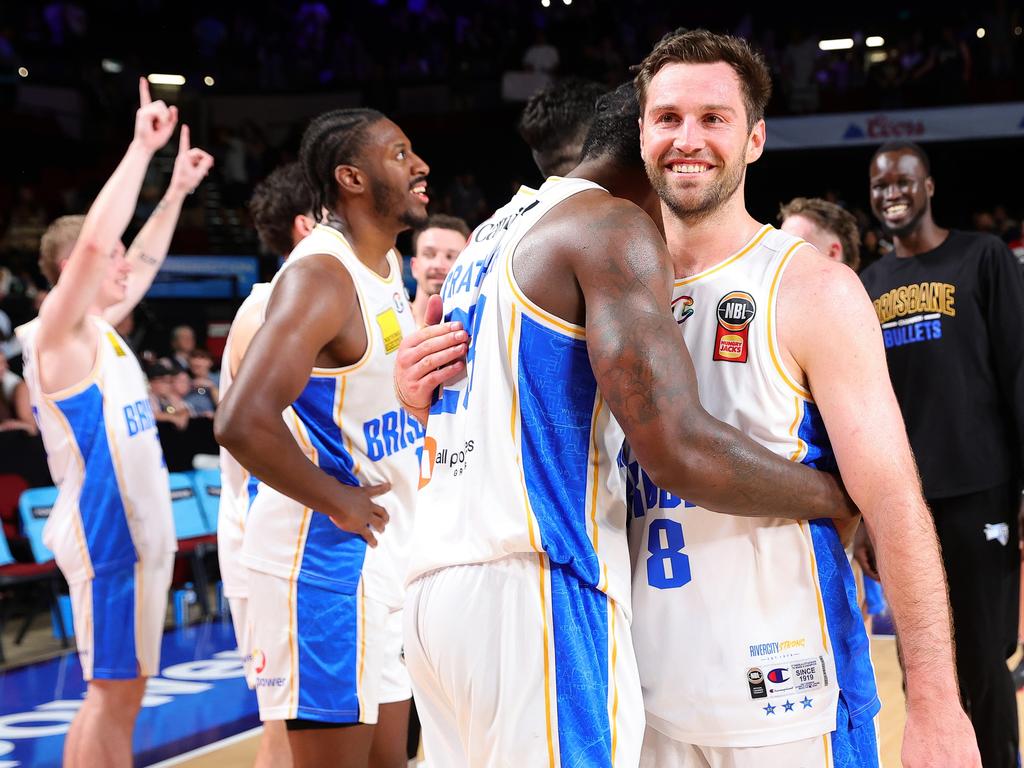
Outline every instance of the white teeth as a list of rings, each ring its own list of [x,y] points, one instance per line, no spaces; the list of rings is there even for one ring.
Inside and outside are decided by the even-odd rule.
[[[676,163],[672,165],[672,170],[674,173],[697,174],[706,171],[709,167],[702,164],[696,163]]]
[[[425,194],[426,190],[425,184],[424,186],[419,186],[413,187],[411,191],[415,194]]]
[[[908,206],[905,204],[898,204],[892,206],[886,207],[884,211],[887,215],[892,216],[896,216],[900,215],[904,213],[908,210]]]

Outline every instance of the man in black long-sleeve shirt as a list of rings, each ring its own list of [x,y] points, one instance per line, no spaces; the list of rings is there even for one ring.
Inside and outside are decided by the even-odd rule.
[[[870,199],[873,212],[894,240],[894,251],[866,269],[861,276],[881,323],[889,368],[942,546],[952,611],[961,694],[976,731],[985,768],[1017,766],[1018,728],[1014,685],[1005,661],[1017,647],[1019,577],[1018,520],[1022,436],[1024,432],[1024,275],[1007,246],[994,236],[943,229],[933,221],[930,202],[935,189],[926,153],[911,142],[886,143],[876,153],[870,164]]]

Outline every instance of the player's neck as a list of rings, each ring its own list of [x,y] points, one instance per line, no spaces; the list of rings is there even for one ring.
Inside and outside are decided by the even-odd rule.
[[[896,256],[900,258],[907,258],[933,250],[943,243],[949,235],[949,230],[938,226],[929,213],[922,220],[920,224],[914,231],[907,235],[894,237],[894,245]]]
[[[741,249],[754,235],[762,225],[745,210],[741,188],[732,198],[711,214],[703,218],[687,220],[680,219],[666,207],[662,207],[666,239],[672,258],[676,278],[683,278],[698,274],[720,263]]]
[[[346,216],[336,211],[330,213],[325,223],[343,234],[359,260],[368,268],[386,277],[390,270],[386,254],[394,248],[397,232],[381,228],[379,220],[375,217],[366,217],[350,211]]]

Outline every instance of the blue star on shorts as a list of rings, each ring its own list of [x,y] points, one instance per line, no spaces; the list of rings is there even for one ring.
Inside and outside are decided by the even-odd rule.
[[[783,706],[785,711],[789,712],[793,711],[795,704],[787,700],[784,704]]]
[[[768,704],[763,708],[767,715],[774,715],[776,708],[773,704]]]
[[[812,700],[808,698],[805,695],[805,698],[799,703],[803,704],[804,709],[811,708],[812,704]]]

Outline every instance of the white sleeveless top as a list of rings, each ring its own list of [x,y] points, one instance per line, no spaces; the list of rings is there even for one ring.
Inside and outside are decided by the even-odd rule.
[[[110,325],[97,315],[86,318],[97,328],[97,349],[93,369],[83,381],[51,394],[44,393],[40,382],[36,345],[37,319],[17,329],[23,346],[24,374],[47,455],[50,473],[60,492],[43,531],[43,538],[69,584],[177,550],[166,468],[145,379],[133,352]]]
[[[602,188],[587,180],[551,178],[538,190],[524,188],[476,230],[446,278],[442,292],[445,320],[460,320],[471,336],[466,377],[445,387],[430,411],[424,455],[424,486],[420,489],[410,580],[445,566],[493,561],[510,554],[545,552],[553,564],[568,567],[580,581],[608,594],[628,610],[629,568],[621,478],[615,464],[623,435],[600,394],[588,358],[585,331],[536,307],[517,285],[512,268],[513,255],[521,239],[540,218],[572,194]]]
[[[225,449],[221,446],[220,453],[221,490],[219,500],[217,531],[218,554],[221,566],[224,594],[228,597],[246,597],[248,593],[244,575],[239,569],[246,519],[250,505],[255,496],[258,481]],[[240,317],[249,312],[257,312],[262,317],[270,292],[270,283],[258,283],[253,286],[250,293],[237,310],[222,355],[223,364],[220,375],[220,391],[222,400],[234,380],[230,368],[235,324]]]
[[[341,233],[322,224],[298,244],[270,286],[273,292],[281,275],[306,256],[329,253],[343,265],[354,281],[367,340],[366,352],[356,364],[336,369],[313,368],[305,389],[283,415],[291,433],[307,457],[322,470],[346,485],[360,486],[389,481],[392,489],[375,500],[390,513],[390,520],[375,549],[368,548],[363,537],[338,529],[328,516],[305,507],[260,482],[249,512],[244,532],[243,561],[247,568],[353,595],[362,579],[366,596],[397,608],[403,601],[402,577],[406,567],[423,429],[397,402],[393,385],[394,357],[402,338],[416,329],[402,280],[401,267],[395,252],[389,252],[390,275],[383,278],[360,262]]]
[[[856,602],[854,579],[833,522],[738,517],[711,512],[657,489],[629,454],[628,446],[623,450],[631,553],[634,560],[633,632],[649,725],[679,740],[704,746],[739,747],[768,745],[817,736],[835,730],[837,698],[843,695],[855,726],[879,711],[867,638]],[[674,282],[673,310],[695,365],[702,404],[713,416],[727,422],[778,455],[822,469],[837,471],[830,441],[810,393],[785,372],[777,340],[776,309],[778,285],[793,253],[804,242],[765,225],[740,252],[702,273]]]

